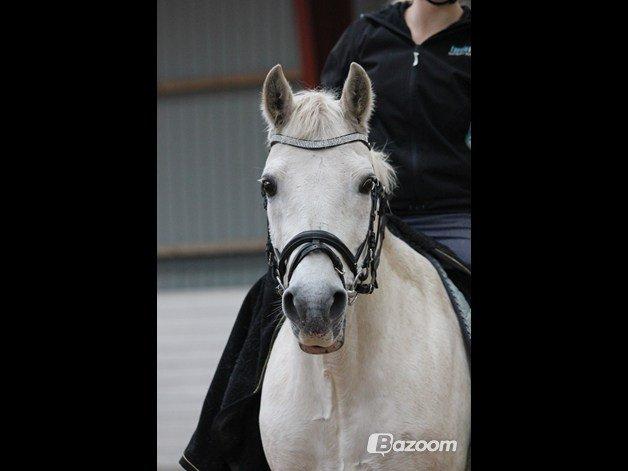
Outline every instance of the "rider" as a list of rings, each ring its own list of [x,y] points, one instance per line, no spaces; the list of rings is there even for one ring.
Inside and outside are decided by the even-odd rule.
[[[321,78],[323,87],[341,90],[351,62],[357,62],[366,70],[372,82],[376,97],[376,107],[370,122],[370,140],[377,147],[388,153],[399,177],[399,186],[391,203],[392,210],[414,228],[447,246],[471,267],[471,10],[456,0],[415,0],[396,2],[375,13],[363,15],[346,30],[328,57]]]

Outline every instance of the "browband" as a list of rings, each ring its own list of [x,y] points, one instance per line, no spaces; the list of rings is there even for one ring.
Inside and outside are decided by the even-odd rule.
[[[368,136],[364,134],[355,132],[329,139],[319,140],[313,140],[299,139],[279,134],[274,134],[269,137],[269,147],[271,147],[275,144],[278,143],[289,145],[295,147],[307,149],[324,149],[334,147],[352,142],[361,142],[366,145],[368,149],[372,149],[368,140]]]

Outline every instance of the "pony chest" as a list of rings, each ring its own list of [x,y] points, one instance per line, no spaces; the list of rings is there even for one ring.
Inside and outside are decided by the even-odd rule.
[[[271,354],[263,386],[260,409],[260,432],[265,453],[272,469],[368,469],[361,466],[372,459],[366,451],[369,429],[374,423],[384,426],[394,418],[384,406],[384,400],[369,401],[367,391],[352,383],[352,392],[348,391],[349,385],[322,366],[320,357],[308,356],[305,365],[291,362],[292,355],[305,355],[298,350],[290,348],[293,338],[288,336],[282,340],[281,332]]]
[[[295,341],[284,324],[278,336],[269,359],[262,389],[260,412],[260,426],[288,430],[297,427],[311,427],[321,423],[332,423],[335,419],[335,411],[333,406],[335,389],[333,378],[329,372],[322,369],[316,364],[321,358],[307,357],[307,364],[305,368],[294,360],[296,355],[306,355],[292,345]],[[285,435],[280,429],[273,432]]]
[[[299,350],[291,333],[282,328],[274,345],[269,359],[262,389],[259,420],[262,442],[266,456],[272,468],[285,469],[317,469],[321,456],[336,457],[340,448],[339,441],[342,431],[337,408],[334,404],[335,386],[331,375],[315,365],[322,359],[312,356],[306,358],[306,368],[294,361],[296,355],[306,355]]]
[[[362,440],[358,432],[364,426],[350,419],[335,399],[335,386],[332,376],[322,373],[316,382],[311,378],[299,385],[281,385],[272,381],[264,386],[268,388],[262,392],[262,401],[260,411],[260,430],[265,454],[272,469],[312,469],[323,470],[360,469],[351,464],[359,462],[365,450],[366,441]]]

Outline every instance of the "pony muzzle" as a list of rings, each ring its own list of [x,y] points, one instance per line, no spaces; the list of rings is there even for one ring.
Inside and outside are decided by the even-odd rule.
[[[309,354],[322,354],[331,353],[336,351],[340,349],[344,343],[344,338],[345,324],[344,319],[338,333],[334,336],[333,331],[329,338],[330,342],[329,345],[325,346],[314,344],[310,344],[306,345],[300,339],[299,346],[302,351]]]
[[[344,316],[333,323],[314,322],[310,322],[300,329],[296,329],[293,322],[293,332],[297,338],[300,349],[305,353],[314,354],[321,354],[330,353],[339,350],[342,346],[344,342],[345,328],[346,323]]]
[[[293,332],[298,341],[300,348],[307,353],[329,353],[340,348],[344,340],[344,332],[345,320],[344,315],[347,304],[347,292],[343,289],[335,289],[330,286],[324,288],[320,287],[315,293],[296,284],[289,287],[282,296],[282,307],[291,324]]]

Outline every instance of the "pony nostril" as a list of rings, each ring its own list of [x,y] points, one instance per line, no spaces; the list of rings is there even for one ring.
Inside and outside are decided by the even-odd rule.
[[[303,322],[303,319],[301,319],[294,303],[294,296],[290,291],[286,291],[283,296],[282,302],[284,311],[287,317],[294,321],[299,321]]]
[[[334,293],[333,300],[329,313],[330,318],[333,319],[339,317],[344,311],[346,307],[347,303],[347,295],[345,290],[339,290]]]

